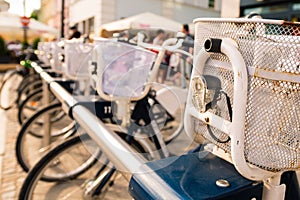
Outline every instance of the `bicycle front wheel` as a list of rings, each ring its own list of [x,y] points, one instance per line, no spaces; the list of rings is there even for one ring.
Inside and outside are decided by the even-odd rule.
[[[0,108],[7,110],[13,107],[13,106],[16,102],[18,97],[18,90],[17,92],[20,83],[21,83],[23,77],[19,75],[17,71],[16,70],[14,71],[9,71],[7,76],[4,79],[1,86],[0,87]]]
[[[40,110],[32,116],[23,124],[17,138],[16,143],[16,153],[17,159],[23,170],[27,172],[34,164],[41,157],[50,149],[56,144],[64,140],[69,136],[75,133],[76,129],[75,126],[75,122],[66,114],[63,111],[60,102],[56,104],[50,105]],[[49,135],[48,139],[44,136]]]
[[[43,90],[41,89],[35,89],[33,92],[26,97],[19,106],[18,113],[18,121],[21,126],[26,120],[37,112],[43,105]],[[59,101],[55,101],[56,99],[54,95],[51,95],[50,98],[50,102],[54,103]]]
[[[160,133],[162,134],[164,142],[167,144],[171,143],[174,140],[183,132],[183,122],[184,108],[183,110],[184,105],[176,110],[175,114],[173,116],[169,114],[161,104],[157,103],[156,103],[151,106],[151,112],[153,117],[157,124],[160,129]]]
[[[30,199],[34,200],[39,199],[85,199],[86,190],[97,178],[102,177],[105,172],[108,161],[105,156],[99,152],[97,146],[93,146],[93,142],[87,135],[83,135],[71,139],[52,150],[41,159],[30,171],[23,184],[19,194],[19,199],[25,200]],[[127,191],[127,183],[122,179],[117,181],[115,180],[116,176],[111,177],[114,181],[114,187],[122,188],[125,192],[114,194],[114,199],[131,199],[131,198]],[[101,190],[101,195],[97,196],[98,197],[93,196],[93,199],[102,199],[105,192],[103,188],[112,184],[112,180],[106,180],[100,189],[98,186],[95,190]],[[94,166],[87,171],[87,158],[97,158],[98,163],[94,163]],[[61,182],[41,182],[41,177],[47,178],[50,174],[52,178],[55,177]],[[77,179],[74,179],[75,176],[65,176],[73,172],[83,168],[84,167],[86,173],[76,173]],[[134,139],[130,144],[133,148],[138,149],[143,152],[140,145]],[[123,139],[125,139],[125,134],[121,133]],[[83,172],[84,170],[79,171]]]
[[[60,187],[59,184],[54,181],[60,181],[62,184],[74,179],[78,176],[86,171],[96,163],[97,159],[101,156],[101,152],[98,148],[94,148],[94,152],[91,152],[91,148],[86,149],[82,142],[89,143],[90,139],[86,135],[82,137],[78,136],[70,139],[59,145],[43,157],[31,170],[27,176],[20,191],[19,195],[19,199],[61,199],[64,195],[66,193],[74,192],[74,186],[68,184],[64,187]],[[41,179],[48,181],[49,182],[40,182]],[[78,183],[82,180],[74,180]],[[81,198],[77,196],[78,200]]]
[[[18,92],[18,97],[16,102],[17,106],[20,106],[25,99],[30,95],[36,91],[38,90],[42,90],[42,81],[40,80],[38,80],[32,83],[29,83],[29,85],[25,86],[21,89]]]

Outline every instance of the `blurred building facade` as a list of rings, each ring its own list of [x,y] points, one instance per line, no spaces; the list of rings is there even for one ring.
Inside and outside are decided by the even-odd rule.
[[[7,11],[8,11],[9,7],[10,7],[8,2],[7,2],[4,0],[0,0],[0,12]]]
[[[65,35],[68,36],[68,27],[75,25],[77,25],[79,30],[84,34],[89,35],[98,35],[100,27],[103,24],[117,20],[144,12],[152,12],[156,14],[161,15],[179,22],[182,23],[192,23],[193,19],[200,17],[220,17],[222,0],[109,0],[64,0],[64,13],[65,17],[64,24],[65,24],[64,31]],[[61,0],[41,0],[41,13],[40,20],[56,28],[60,29],[61,24],[62,2]]]
[[[77,25],[79,30],[84,34],[89,35],[99,35],[99,30],[101,25],[107,23],[134,15],[144,12],[151,12],[172,19],[181,23],[191,23],[195,18],[202,17],[239,17],[244,16],[252,12],[256,12],[260,14],[265,18],[274,19],[285,19],[291,21],[297,21],[300,17],[300,4],[298,0],[108,0],[41,0],[41,12],[40,20],[58,29],[61,29],[61,24],[62,2],[64,2],[64,33],[66,37],[69,35],[68,30],[69,26]]]
[[[64,22],[65,26],[64,28],[64,32],[66,31],[68,27],[67,27],[69,16],[69,0],[64,1],[64,4],[63,1],[61,0],[41,0],[41,7],[39,16],[39,20],[57,29],[57,30],[61,30],[62,18],[62,9],[64,12],[64,18],[65,18]],[[62,2],[63,3],[63,7],[62,4]]]

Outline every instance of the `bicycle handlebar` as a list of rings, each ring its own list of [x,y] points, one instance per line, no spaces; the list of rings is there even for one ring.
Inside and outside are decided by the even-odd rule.
[[[145,35],[143,33],[139,32],[137,35],[138,40],[137,41],[137,45],[144,48],[149,49],[156,50],[160,51],[165,50],[173,52],[181,47],[182,47],[183,41],[184,41],[183,38],[170,38],[164,41],[162,45],[161,46],[157,45],[155,45],[143,42],[144,38],[145,40]]]

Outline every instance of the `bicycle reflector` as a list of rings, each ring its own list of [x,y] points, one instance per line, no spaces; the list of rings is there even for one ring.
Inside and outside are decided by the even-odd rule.
[[[209,108],[211,106],[209,106],[216,98],[219,94],[221,90],[221,80],[216,77],[209,75],[205,75],[201,76],[195,76],[192,80],[193,97],[192,100],[194,106],[198,111],[202,113],[206,112]]]

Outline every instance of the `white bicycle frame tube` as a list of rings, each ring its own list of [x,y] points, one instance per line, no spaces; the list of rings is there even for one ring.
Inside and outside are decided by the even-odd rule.
[[[162,45],[163,46],[157,46],[141,42],[142,39],[140,35],[139,37],[138,36],[139,40],[138,46],[151,49],[158,50],[159,52],[153,66],[153,68],[150,73],[150,75],[148,79],[148,83],[145,86],[145,88],[142,94],[138,97],[130,98],[131,101],[135,101],[139,100],[143,98],[148,94],[150,88],[151,88],[153,81],[154,83],[161,63],[164,57],[166,50],[169,50],[174,51],[179,48],[181,47],[183,40],[178,40],[175,38],[171,38],[165,41]],[[98,65],[97,70],[97,74],[100,74],[100,76],[93,75],[92,77],[93,81],[97,84],[96,88],[98,93],[100,97],[107,101],[120,100],[128,99],[129,101],[128,97],[114,97],[106,94],[100,89],[98,88],[103,88],[102,86],[102,82],[103,82],[101,74],[103,73],[103,67],[101,67],[102,62],[101,59],[101,55],[105,53],[104,51],[103,53],[101,48],[96,46],[92,56],[92,61],[96,61],[100,67]],[[101,79],[97,80],[99,76],[100,78]]]

